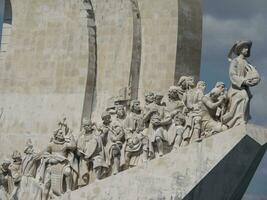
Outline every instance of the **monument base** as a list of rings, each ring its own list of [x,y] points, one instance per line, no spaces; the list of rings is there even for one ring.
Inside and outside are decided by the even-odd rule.
[[[85,200],[89,199],[100,200],[153,200],[157,199],[194,200],[240,200],[245,192],[249,183],[255,172],[266,150],[267,136],[267,129],[251,124],[239,126],[218,134],[205,139],[199,143],[193,143],[188,146],[180,148],[160,158],[150,161],[142,166],[133,168],[89,185],[80,189],[63,195],[61,199],[76,200]]]

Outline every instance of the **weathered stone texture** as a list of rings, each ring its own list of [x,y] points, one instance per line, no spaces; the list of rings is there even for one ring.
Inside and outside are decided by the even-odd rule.
[[[142,166],[133,168],[80,189],[64,196],[62,199],[77,199],[81,200],[86,199],[105,200],[103,199],[118,200],[123,199],[132,200],[136,200],[140,199],[145,200],[173,199],[180,200],[203,200],[228,199],[241,200],[242,197],[258,165],[266,150],[267,136],[267,130],[258,126],[250,125],[246,125],[236,127],[208,138],[199,143],[190,144],[189,146],[180,148],[161,158],[153,160]]]
[[[1,116],[1,133],[3,137],[15,134],[23,134],[28,133],[33,134],[46,134],[51,135],[56,123],[60,116],[64,115],[68,116],[70,123],[73,128],[79,128],[79,120],[81,116],[88,64],[88,37],[86,16],[84,12],[82,2],[75,0],[71,0],[67,1],[63,0],[28,0],[24,1],[16,0],[11,1],[13,17],[12,31],[4,65],[0,65],[0,106],[3,112]],[[9,138],[19,148],[25,145],[21,142],[15,142],[17,138],[14,136],[15,139]],[[1,139],[1,147],[5,147]]]
[[[179,22],[180,12],[179,6],[183,6],[179,0],[91,0],[92,8],[86,8],[82,0],[12,0],[12,29],[4,62],[0,67],[0,106],[1,110],[0,129],[2,135],[15,135],[19,133],[40,134],[51,135],[57,120],[63,115],[67,116],[70,126],[76,134],[80,128],[81,116],[90,116],[91,114],[83,113],[92,110],[92,119],[99,121],[101,112],[107,107],[110,98],[119,94],[119,90],[133,85],[131,80],[140,80],[134,84],[136,94],[141,101],[145,92],[150,90],[158,92],[167,91],[168,87],[174,83],[176,78],[189,69],[192,65],[177,65],[177,35],[182,34],[186,39],[184,45],[191,42],[191,38],[201,38],[201,5],[192,3],[186,5],[186,9],[195,14],[190,20],[185,17],[180,18],[183,22],[189,20],[187,24]],[[186,51],[190,56],[192,48],[193,54],[194,66],[190,72],[194,75],[198,75],[201,51],[200,45],[195,48],[189,47]],[[96,40],[94,48],[97,52],[96,56],[90,44],[94,44],[93,37],[88,37],[92,24],[96,24]],[[94,14],[95,22],[91,16],[87,19],[89,9]],[[95,81],[96,86],[94,90],[87,85]],[[131,68],[134,68],[135,77],[130,76]],[[90,58],[94,58],[97,57],[95,66]],[[188,30],[182,33],[183,25]],[[181,69],[174,77],[177,68]],[[93,105],[93,109],[85,107]],[[196,27],[192,31],[189,27]],[[179,48],[179,52],[185,50]]]

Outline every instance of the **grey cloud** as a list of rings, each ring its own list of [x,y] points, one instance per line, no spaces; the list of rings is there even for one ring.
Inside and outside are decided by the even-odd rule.
[[[222,56],[227,54],[234,41],[242,39],[249,39],[253,40],[253,51],[257,56],[257,59],[262,59],[258,57],[259,56],[265,56],[261,52],[266,49],[265,44],[267,33],[267,27],[265,26],[266,20],[265,16],[260,14],[256,15],[249,19],[219,19],[214,17],[210,15],[205,15],[203,19],[203,55],[208,54],[214,56],[219,56],[218,53],[224,53],[220,56]]]
[[[265,0],[205,0],[203,1],[204,7],[203,5],[204,13],[207,14],[214,16],[218,18],[229,19],[233,19],[237,18],[246,19],[250,18],[256,13],[260,13],[266,15],[267,15],[267,1]]]

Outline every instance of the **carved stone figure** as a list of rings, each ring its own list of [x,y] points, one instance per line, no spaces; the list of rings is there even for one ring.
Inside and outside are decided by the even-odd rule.
[[[36,153],[33,148],[33,146],[31,140],[27,140],[26,146],[24,150],[25,155],[22,160],[21,165],[21,174],[22,172],[21,180],[18,186],[18,188],[13,197],[14,199],[23,200],[41,200],[42,196],[42,188],[38,182],[35,178],[40,159],[41,159],[41,153]]]
[[[106,163],[106,156],[104,147],[103,140],[104,135],[97,132],[97,129],[94,123],[87,119],[83,119],[82,125],[82,129],[81,133],[78,138],[77,145],[77,153],[80,159],[79,162],[79,177],[78,186],[80,187],[84,186],[93,181],[94,176],[98,179],[104,178],[103,177],[107,170],[108,166]]]
[[[166,102],[166,110],[172,118],[178,113],[183,111],[184,107],[184,105],[182,101],[182,97],[180,100],[179,93],[179,88],[176,86],[171,86],[169,89],[168,94],[168,98]]]
[[[178,83],[177,84],[177,90],[178,88],[177,92],[179,96],[180,97],[178,98],[182,100],[183,96],[187,89],[186,81],[188,77],[186,76],[181,76],[179,79]]]
[[[114,175],[118,173],[120,171],[121,155],[121,150],[123,146],[124,138],[124,131],[122,125],[121,127],[122,124],[116,121],[112,122],[110,114],[106,112],[103,112],[101,118],[102,116],[103,123],[101,129],[102,133],[107,135],[106,151],[107,157],[107,163]],[[121,112],[119,115],[122,114]]]
[[[249,110],[249,103],[252,96],[250,92],[249,88],[257,85],[260,81],[260,77],[255,67],[250,64],[247,59],[250,55],[251,45],[252,47],[252,41],[239,41],[234,44],[229,53],[230,66],[229,73],[230,79],[232,84],[228,92],[229,102],[228,111],[235,110],[233,117],[226,123],[230,128],[242,124],[246,124],[250,117]],[[234,53],[237,56],[233,59],[232,57]]]
[[[10,197],[11,200],[15,200],[17,198],[17,194],[19,189],[19,187],[21,180],[22,175],[21,168],[22,160],[21,153],[18,151],[14,151],[12,155],[12,162],[9,167],[14,185],[14,187]]]
[[[206,86],[205,82],[201,81],[198,82],[196,88],[194,88],[194,80],[193,78],[189,78],[185,81],[187,86],[187,91],[185,92],[183,97],[183,101],[185,105],[184,114],[185,112],[187,116],[186,119],[186,129],[183,135],[184,145],[186,145],[190,143],[192,136],[194,140],[200,140],[201,136],[201,102],[202,98],[204,95],[204,91]]]
[[[10,169],[9,168],[9,167],[11,163],[9,160],[6,159],[1,163],[0,168],[0,199],[3,200],[7,200],[9,199],[9,195],[12,193],[13,187],[13,182]]]
[[[181,113],[179,113],[175,115],[173,119],[173,122],[168,130],[168,139],[169,145],[172,145],[174,149],[176,149],[181,146],[183,139],[183,135],[186,128],[185,127],[185,116]]]
[[[114,118],[114,122],[115,121],[122,127],[124,127],[125,120],[127,116],[127,114],[124,106],[122,105],[117,105],[116,110],[116,117]]]
[[[67,127],[61,126],[55,131],[52,140],[45,150],[46,154],[43,155],[43,159],[41,164],[40,169],[41,178],[44,184],[43,199],[47,199],[51,194],[51,196],[55,195],[58,196],[62,194],[67,191],[70,191],[72,188],[72,172],[73,170],[71,161],[68,154],[75,150],[76,146],[75,141],[72,135],[66,133]]]
[[[221,89],[217,88],[213,88],[210,93],[206,95],[202,98],[201,113],[202,117],[201,118],[201,125],[206,134],[212,134],[220,132],[226,130],[227,128],[220,120],[220,116],[217,115],[217,108],[224,103],[225,98],[226,98],[222,93]]]
[[[106,149],[107,160],[106,161],[107,163],[114,175],[118,173],[120,170],[121,149],[122,149],[124,138],[124,133],[123,129],[120,125],[119,123],[115,122],[112,123],[111,119],[111,115],[107,112],[103,112],[101,116],[103,122],[101,127],[100,130],[102,134],[106,135],[105,149]]]
[[[149,129],[148,133],[151,133],[148,135],[150,143],[152,143],[150,146],[150,153],[155,154],[156,149],[160,157],[163,156],[164,152],[164,142],[168,142],[168,135],[167,129],[168,131],[169,126],[172,122],[172,118],[166,110],[166,108],[162,102],[163,95],[156,93],[155,95],[153,108],[155,112],[153,112],[152,116],[151,116]],[[155,156],[155,155],[151,155],[151,157]]]
[[[126,144],[125,147],[124,152],[125,152],[124,156],[124,160],[126,168],[135,166],[143,162],[148,160],[149,142],[148,138],[143,134],[144,128],[144,122],[143,115],[141,112],[140,101],[136,100],[132,100],[130,107],[130,112],[127,116],[125,122],[125,128],[124,126]]]
[[[145,125],[145,128],[148,129],[150,123],[150,119],[152,115],[158,111],[156,104],[154,103],[154,99],[155,97],[153,92],[147,92],[149,93],[145,94],[145,105],[143,111],[143,117]],[[147,130],[143,131],[146,132],[147,132]]]

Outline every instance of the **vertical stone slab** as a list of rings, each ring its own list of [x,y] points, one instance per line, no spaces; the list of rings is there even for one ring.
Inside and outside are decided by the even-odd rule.
[[[110,98],[119,94],[119,90],[123,88],[128,87],[131,64],[132,52],[133,28],[132,9],[130,0],[122,0],[124,1],[112,0],[106,1],[102,0],[94,1],[97,31],[97,55],[98,61],[97,68],[96,91],[96,99],[94,103],[95,107],[92,116],[93,120],[99,120],[101,114],[108,105]]]
[[[142,40],[141,19],[139,5],[138,0],[130,0],[132,9],[133,23],[133,31],[132,54],[131,67],[129,80],[130,98],[133,99],[138,99],[139,83],[140,78],[141,62],[142,44]]]
[[[7,54],[9,43],[12,27],[12,8],[10,0],[2,0],[0,3],[0,15],[3,15],[1,16],[0,17],[0,56],[0,64],[3,65],[4,60]]]
[[[93,109],[95,98],[96,79],[97,73],[97,29],[95,19],[95,10],[91,1],[92,0],[85,0],[83,1],[84,5],[84,9],[85,9],[87,13],[87,17],[88,37],[88,44],[89,48],[88,57],[88,70],[87,77],[83,107],[82,119],[85,118],[90,119]]]
[[[73,128],[75,134],[79,130],[84,98],[88,66],[88,33],[86,13],[82,8],[82,1],[72,0],[12,0],[12,5],[13,16],[12,27],[7,54],[4,64],[0,66],[0,110],[1,108],[0,130],[1,138],[5,138],[13,144],[1,142],[1,152],[5,152],[7,148],[9,153],[15,148],[21,150],[25,143],[27,137],[37,138],[40,148],[43,144],[47,144],[48,139],[52,134],[57,122],[64,115],[69,119],[69,125]]]
[[[141,76],[139,96],[143,96],[146,91],[151,91],[166,92],[169,86],[177,82],[177,81],[181,75],[194,75],[198,80],[201,54],[202,28],[202,9],[200,0],[195,1],[177,0],[168,0],[164,1],[156,0],[152,3],[148,0],[139,1],[142,24],[142,53]]]
[[[201,57],[202,35],[202,0],[178,0],[178,28],[177,41],[176,60],[174,78],[174,84],[177,83],[181,75],[187,75],[194,76],[196,80],[199,78]]]
[[[140,84],[139,97],[142,98],[147,91],[152,91],[165,92],[169,86],[173,84],[173,77],[175,66],[176,51],[178,18],[178,8],[176,0],[153,0],[153,4],[150,0],[143,0],[139,2],[140,13],[142,24],[142,50]]]

